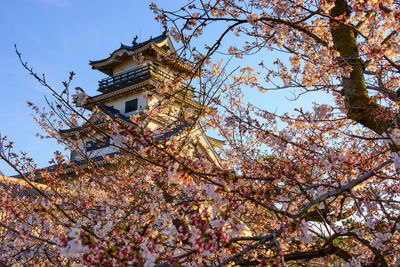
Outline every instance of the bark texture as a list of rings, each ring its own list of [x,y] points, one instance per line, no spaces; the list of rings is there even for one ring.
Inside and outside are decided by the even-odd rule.
[[[336,0],[334,8],[331,11],[331,15],[344,23],[341,23],[336,20],[331,20],[331,31],[335,47],[340,54],[342,63],[352,66],[350,77],[343,77],[343,91],[345,98],[345,102],[348,113],[348,118],[360,123],[364,126],[380,134],[384,133],[389,128],[390,123],[378,117],[383,113],[385,113],[385,108],[381,106],[369,97],[365,82],[364,73],[364,66],[361,58],[360,57],[356,39],[357,37],[354,29],[346,25],[345,21],[349,19],[351,10],[349,6],[345,0]]]

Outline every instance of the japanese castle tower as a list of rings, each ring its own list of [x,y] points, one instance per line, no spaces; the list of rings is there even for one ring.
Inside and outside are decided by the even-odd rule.
[[[168,95],[169,102],[178,113],[183,109],[190,109],[198,112],[202,107],[194,98],[194,94],[187,92],[169,95],[167,91],[163,94],[157,92],[156,87],[159,82],[173,82],[175,72],[180,75],[185,74],[189,77],[193,77],[193,71],[191,65],[172,59],[168,56],[176,52],[166,29],[160,36],[138,43],[134,40],[131,46],[121,44],[120,48],[111,53],[109,57],[101,60],[89,61],[92,68],[109,76],[99,81],[98,95],[87,98],[83,105],[84,109],[93,110],[98,107],[104,115],[111,116],[120,120],[129,125],[134,125],[130,119],[130,115],[139,114],[149,107],[145,94],[150,94],[160,101]],[[79,139],[79,154],[76,150],[71,152],[71,161],[83,164],[86,157],[102,162],[104,155],[113,156],[120,152],[112,145],[113,141],[109,138],[96,133],[95,138],[88,133],[92,130],[84,124],[82,126],[65,130],[60,130],[61,134],[72,139]],[[207,136],[201,126],[197,124],[193,132],[198,142],[197,147],[206,154],[219,166],[219,160],[215,148],[221,147],[224,143],[216,139]],[[151,130],[165,126],[166,122],[163,114],[159,114],[147,125]],[[100,126],[101,122],[92,118],[88,120]],[[168,138],[177,133],[176,131],[164,135]],[[135,56],[140,55],[142,61],[134,60]]]

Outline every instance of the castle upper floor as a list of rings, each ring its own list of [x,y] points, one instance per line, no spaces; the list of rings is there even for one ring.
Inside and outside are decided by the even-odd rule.
[[[92,68],[100,71],[109,76],[99,81],[98,92],[105,93],[140,82],[149,78],[173,79],[177,75],[185,73],[188,77],[192,77],[195,72],[190,64],[184,61],[176,55],[176,51],[172,43],[167,30],[165,30],[161,35],[143,42],[138,43],[136,36],[131,46],[127,45],[121,44],[120,48],[111,53],[109,57],[99,60],[89,62]]]

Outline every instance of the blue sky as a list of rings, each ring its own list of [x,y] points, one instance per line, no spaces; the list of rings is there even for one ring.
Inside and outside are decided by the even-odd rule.
[[[7,135],[9,139],[15,141],[15,149],[25,151],[34,158],[39,167],[47,166],[54,151],[64,149],[52,140],[42,140],[34,136],[40,129],[31,118],[31,110],[27,107],[26,100],[31,101],[40,106],[44,106],[44,96],[49,95],[48,91],[40,86],[20,65],[14,50],[15,43],[25,58],[37,73],[45,73],[48,80],[55,88],[61,88],[61,81],[66,80],[70,71],[77,73],[71,88],[78,86],[83,88],[91,95],[96,94],[97,82],[105,76],[99,72],[92,70],[88,64],[89,60],[93,60],[105,58],[122,43],[129,44],[135,35],[140,35],[141,40],[147,40],[151,35],[156,36],[163,30],[154,19],[154,14],[147,8],[151,1],[143,0],[14,0],[0,2],[0,130],[1,136]],[[14,173],[6,164],[0,161],[0,169],[5,175]],[[179,3],[168,2],[169,7]]]
[[[81,86],[89,95],[95,95],[98,81],[106,76],[88,66],[89,61],[105,58],[122,44],[130,44],[135,35],[139,35],[139,41],[145,41],[151,36],[157,36],[164,30],[154,19],[154,15],[149,8],[150,1],[144,0],[0,0],[0,135],[9,137],[15,144],[16,151],[22,150],[28,153],[40,167],[48,166],[54,150],[63,150],[63,146],[58,146],[54,140],[41,140],[34,135],[41,130],[32,119],[31,112],[26,103],[27,99],[39,106],[45,106],[44,96],[49,96],[49,92],[38,84],[20,64],[14,50],[15,43],[25,59],[38,73],[45,73],[48,81],[54,88],[62,88],[61,82],[66,80],[70,71],[74,71],[76,75],[71,87]],[[255,89],[248,92],[247,100],[271,111],[289,111],[296,107],[305,103],[309,106],[312,100],[305,98],[300,102],[288,102],[285,97],[291,97],[289,93],[273,92],[260,95]],[[168,10],[173,10],[186,3],[186,0],[159,0],[158,5]],[[0,160],[0,170],[5,174],[9,175],[15,172]],[[199,40],[212,39],[218,28],[214,28]],[[228,39],[223,42],[225,51],[231,44],[235,45],[238,39]],[[246,62],[232,61],[233,68],[239,64],[251,66],[253,62],[251,58]],[[271,62],[277,57],[264,54],[264,61]],[[259,60],[262,53],[256,55],[254,60]],[[254,61],[254,65],[259,63]]]

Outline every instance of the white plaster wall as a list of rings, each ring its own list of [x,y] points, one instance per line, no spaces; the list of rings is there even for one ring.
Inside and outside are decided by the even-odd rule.
[[[214,163],[218,166],[220,165],[218,157],[215,151],[212,147],[202,129],[197,127],[191,131],[192,139],[193,141],[198,140],[201,146],[201,150],[206,154],[210,156]],[[110,146],[94,150],[87,152],[87,157],[93,158],[107,154],[112,154],[110,153],[118,152],[118,149],[112,146],[112,139],[110,139]],[[87,150],[86,149],[86,141],[94,141],[96,140],[85,138],[78,147],[83,151]],[[150,122],[148,126],[153,131],[158,128],[163,126],[159,123],[155,122]],[[86,159],[79,154],[77,154],[75,160],[81,160]],[[193,152],[194,151],[190,150],[186,152],[188,157],[191,157]]]
[[[139,63],[133,60],[133,58],[128,58],[123,62],[113,68],[113,76],[119,75],[136,68],[142,67],[148,65],[148,66],[152,64],[152,61],[148,60],[142,63]],[[159,67],[164,71],[167,72],[171,71],[170,70],[160,64],[159,63]]]
[[[158,101],[162,101],[162,97],[156,94],[153,95],[153,98],[149,104],[144,97],[144,91],[136,92],[104,102],[105,105],[111,106],[116,109],[122,114],[128,117],[133,114],[139,112],[148,107],[151,109],[153,105],[157,104]],[[219,161],[215,151],[212,147],[202,129],[196,127],[192,132],[192,139],[198,139],[204,152],[211,157],[214,162],[219,166]],[[168,115],[164,114],[157,114],[170,123],[177,119],[178,119],[180,109],[182,108],[180,104],[174,102],[169,108]],[[114,68],[114,76],[130,70],[139,66],[133,59],[128,59]],[[111,146],[101,148],[86,153],[91,158],[117,152],[118,150]],[[125,102],[138,98],[138,109],[129,113],[125,113]],[[147,126],[153,131],[158,128],[164,127],[159,122],[152,122]],[[80,146],[85,152],[85,143],[91,139],[86,139]],[[77,154],[76,159],[82,159],[84,158]],[[190,157],[193,151],[188,151]],[[165,67],[159,65],[163,68]]]
[[[127,59],[123,62],[113,68],[113,76],[121,74],[127,71],[138,67],[143,65],[140,65],[131,58],[128,59]]]
[[[91,158],[97,157],[100,156],[107,154],[110,154],[118,151],[117,150],[115,147],[111,146],[108,146],[103,148],[94,150],[87,152],[88,156]],[[113,141],[111,140],[110,140],[111,142]]]
[[[142,92],[135,92],[137,93],[132,93],[128,95],[124,95],[124,96],[119,98],[113,99],[109,101],[104,102],[105,105],[109,106],[113,106],[113,108],[118,109],[120,113],[124,115],[129,116],[138,112],[139,111],[141,111],[147,107],[147,101],[144,97],[144,93]],[[126,113],[125,112],[125,103],[128,101],[135,99],[136,97],[138,100],[138,109],[139,110]]]
[[[104,155],[104,154],[108,154],[112,153],[117,152],[117,149],[111,145],[106,147],[94,150],[88,151],[90,152],[86,152],[86,142],[89,141],[97,142],[96,141],[93,137],[93,139],[86,138],[82,140],[79,145],[79,150],[86,154],[87,157],[92,158]],[[86,158],[82,156],[80,152],[76,155],[75,160],[82,160]],[[112,139],[110,139],[110,144],[112,144]]]
[[[214,163],[218,166],[220,166],[220,163],[218,157],[215,150],[210,143],[206,136],[206,135],[202,129],[198,126],[196,126],[191,132],[191,136],[194,141],[198,139],[199,143],[201,146],[200,150],[210,157]]]
[[[157,130],[156,129],[161,127],[161,124],[156,122],[152,122],[154,121],[150,122],[148,125],[148,128],[153,131]]]

